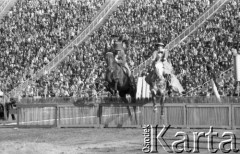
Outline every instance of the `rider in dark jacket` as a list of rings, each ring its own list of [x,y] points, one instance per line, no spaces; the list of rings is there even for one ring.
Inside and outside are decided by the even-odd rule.
[[[114,49],[115,53],[115,61],[122,66],[126,68],[127,68],[128,72],[127,72],[130,77],[131,75],[131,71],[127,63],[126,59],[126,55],[124,50],[122,46],[122,43],[121,42],[117,42]]]

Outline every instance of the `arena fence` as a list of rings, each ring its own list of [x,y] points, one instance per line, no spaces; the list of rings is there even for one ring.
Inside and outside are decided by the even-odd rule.
[[[186,103],[168,103],[164,104],[163,112],[163,116],[161,116],[161,105],[156,106],[158,109],[155,113],[152,106],[151,99],[138,99],[137,104],[124,104],[118,99],[113,100],[113,98],[106,98],[100,100],[95,99],[89,100],[89,104],[86,98],[84,104],[71,103],[67,104],[50,104],[46,103],[42,104],[21,104],[17,105],[17,127],[94,127],[141,127],[148,124],[157,125],[160,127],[164,124],[177,128],[208,128],[212,126],[216,128],[220,128],[235,129],[240,128],[240,104],[236,103],[190,103],[186,101]]]
[[[98,105],[88,105],[76,106],[69,104],[71,105],[59,105],[58,108],[58,127],[98,127],[100,123],[99,124],[99,120]]]
[[[119,98],[109,97],[100,97],[96,98],[86,97],[88,98],[82,97],[59,97],[39,98],[25,97],[18,101],[18,104],[46,104],[50,103],[54,104],[76,104],[78,105],[83,104],[87,104],[91,103],[93,104],[106,103],[110,103],[114,102],[117,103],[121,103],[121,99],[120,101]],[[212,103],[221,104],[218,99],[214,96],[205,97],[201,96],[194,96],[192,97],[166,97],[166,98],[165,102],[168,103],[177,103],[175,104],[184,103],[189,104],[194,103],[201,104]],[[221,99],[222,103],[226,104],[233,103],[239,103],[240,101],[240,97],[235,97],[221,96]],[[148,99],[138,99],[137,101],[141,103],[148,103],[151,101]],[[18,100],[17,98],[14,99]]]
[[[38,127],[36,128],[43,127],[57,127],[57,112],[58,108],[57,104],[19,104],[21,105],[17,105],[17,127]]]

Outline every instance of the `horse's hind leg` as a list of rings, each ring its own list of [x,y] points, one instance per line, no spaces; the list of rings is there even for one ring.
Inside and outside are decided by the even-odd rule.
[[[164,107],[165,95],[163,94],[161,94],[160,104],[161,110],[161,116],[165,115],[164,114]]]
[[[119,93],[119,94],[121,98],[125,104],[128,104],[128,101],[126,97],[126,94]],[[132,121],[132,117],[130,108],[131,107],[127,106],[128,115],[129,115],[131,121]]]
[[[153,108],[154,113],[156,110],[157,112],[156,101],[156,93],[153,89],[151,92],[152,96]]]
[[[131,103],[136,103],[136,93],[134,92],[130,94],[131,96]],[[135,121],[137,125],[138,123],[137,116],[138,118],[137,113],[137,111],[136,113],[137,109],[137,106],[133,106],[134,116],[135,114]]]

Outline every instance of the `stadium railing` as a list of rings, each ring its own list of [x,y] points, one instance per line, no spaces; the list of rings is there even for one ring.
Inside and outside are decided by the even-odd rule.
[[[0,4],[0,15],[2,13],[7,5],[10,1],[11,0],[4,0],[2,4]]]
[[[210,84],[210,80],[206,82],[199,86],[198,86],[191,90],[187,92],[186,92],[185,96],[188,96],[190,93],[203,89],[201,88],[207,86],[210,87],[212,86],[208,84]],[[232,71],[233,71],[233,67],[230,68],[220,73],[219,76],[223,76],[227,74]]]
[[[9,96],[16,96],[20,94],[20,92],[28,86],[30,82],[36,80],[45,74],[49,72],[55,68],[60,62],[70,54],[73,52],[75,44],[76,45],[78,45],[84,41],[104,20],[103,19],[109,15],[113,9],[117,7],[118,5],[122,0],[109,0],[105,2],[108,3],[104,9],[100,11],[93,21],[84,29],[74,40],[64,47],[64,49],[50,62],[39,71],[35,74],[32,76],[31,81],[29,80],[29,79],[22,83],[14,89],[9,93]]]
[[[205,21],[211,17],[225,4],[231,0],[217,0],[219,1],[215,1],[210,8],[203,13],[193,24],[186,29],[179,35],[168,44],[165,48],[166,49],[170,52],[172,49],[182,42],[190,35],[196,31],[200,26],[204,24]],[[133,71],[133,75],[136,76],[151,63],[153,56],[152,56],[146,60],[138,66],[131,71]]]
[[[15,4],[17,0],[1,0],[2,4],[0,4],[0,22],[1,24],[1,19],[7,14],[11,7]]]

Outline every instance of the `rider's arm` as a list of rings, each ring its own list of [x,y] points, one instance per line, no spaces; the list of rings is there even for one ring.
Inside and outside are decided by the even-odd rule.
[[[151,63],[151,68],[155,68],[156,54],[157,54],[156,50],[153,54],[151,61],[151,62],[150,65]]]
[[[117,54],[115,57],[115,61],[118,62],[119,60],[118,61],[119,56]]]
[[[157,51],[154,51],[152,58],[152,62],[154,62],[156,59],[157,55]]]
[[[163,61],[164,59],[164,61],[167,60],[169,52],[167,49],[166,49],[164,53]]]

